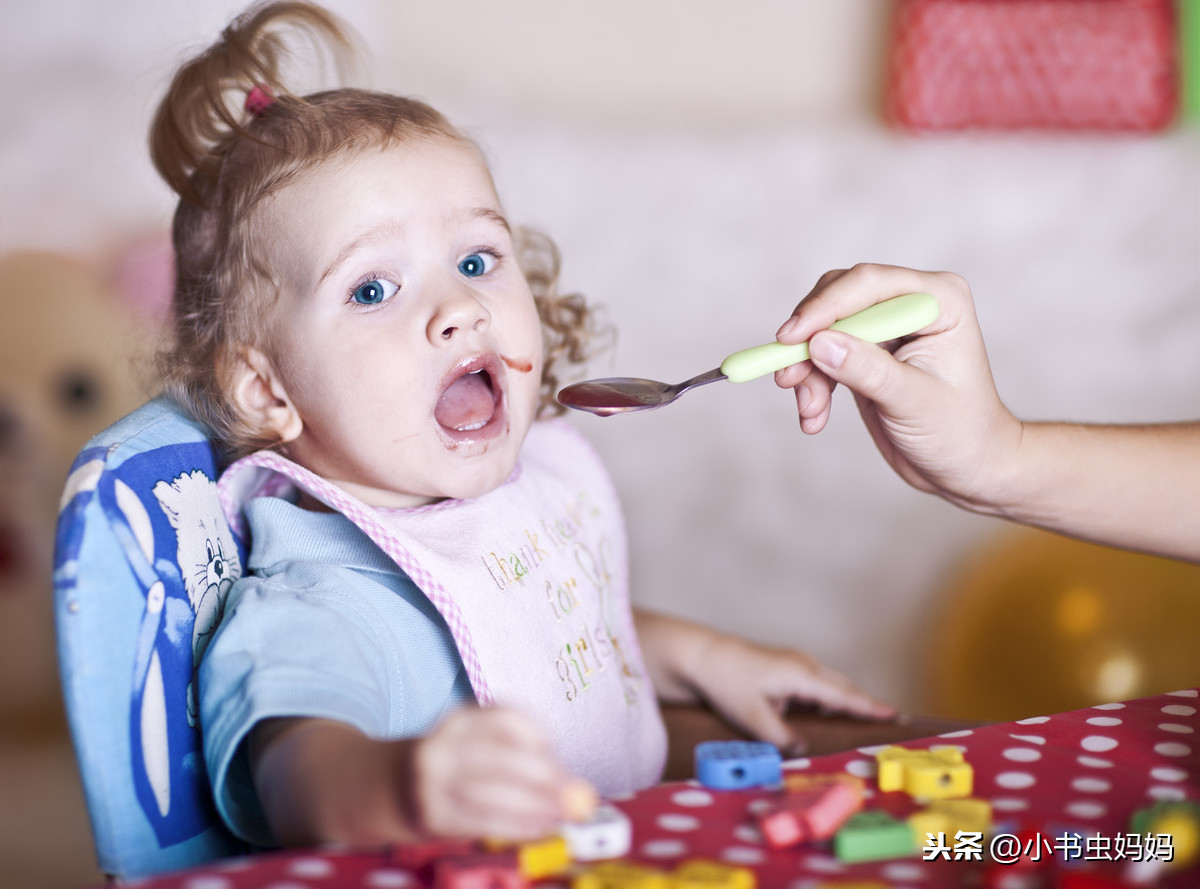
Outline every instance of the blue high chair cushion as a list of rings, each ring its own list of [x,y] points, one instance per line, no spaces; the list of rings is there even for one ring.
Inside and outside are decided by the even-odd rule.
[[[167,400],[153,400],[93,438],[76,458],[60,504],[55,555],[55,610],[64,696],[101,870],[121,878],[134,878],[251,851],[223,827],[213,806],[195,711],[195,668],[220,618],[226,592],[241,573],[245,552],[227,525],[217,496],[215,455],[203,429]]]

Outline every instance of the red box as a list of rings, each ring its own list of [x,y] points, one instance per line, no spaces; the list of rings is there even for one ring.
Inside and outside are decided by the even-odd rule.
[[[1173,0],[897,0],[894,10],[884,109],[886,118],[897,126],[918,130],[1023,129],[1155,131],[1173,122],[1179,103],[1176,13]]]

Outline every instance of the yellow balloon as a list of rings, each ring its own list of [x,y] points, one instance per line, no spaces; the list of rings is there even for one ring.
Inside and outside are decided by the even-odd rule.
[[[923,710],[928,713],[983,721],[1004,721],[1140,697],[1200,684],[1200,566],[1084,543],[1047,532],[1022,528],[1007,530],[972,555],[939,596],[924,649]]]

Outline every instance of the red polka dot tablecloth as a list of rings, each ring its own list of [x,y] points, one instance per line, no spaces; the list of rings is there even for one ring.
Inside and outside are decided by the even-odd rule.
[[[688,859],[705,858],[753,869],[762,889],[822,889],[840,884],[915,889],[980,886],[986,889],[1052,889],[1058,885],[1137,886],[1189,889],[1200,887],[1200,864],[1183,870],[1165,866],[1163,851],[1132,831],[1131,815],[1160,802],[1200,801],[1200,691],[1193,689],[956,732],[898,744],[909,749],[958,746],[974,770],[974,796],[992,804],[994,829],[983,841],[982,861],[946,853],[926,862],[924,851],[893,861],[842,864],[827,841],[777,851],[766,846],[753,817],[775,792],[767,789],[716,791],[693,781],[663,784],[614,802],[633,822],[633,847],[628,859],[667,870]],[[141,882],[144,889],[316,889],[332,887],[395,889],[426,886],[417,875],[396,866],[388,855],[323,850],[266,854]],[[882,793],[874,788],[876,746],[784,763],[785,775],[850,773],[868,782],[866,806],[902,818],[921,807],[903,792]],[[1014,837],[1018,847],[992,847],[996,836]],[[567,885],[560,880],[538,885]]]

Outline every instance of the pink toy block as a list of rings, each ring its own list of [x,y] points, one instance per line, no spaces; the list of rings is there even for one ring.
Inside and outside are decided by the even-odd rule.
[[[860,782],[836,780],[787,793],[758,816],[758,826],[768,844],[774,849],[786,848],[808,840],[826,839],[832,836],[848,818],[863,807],[863,789]]]

